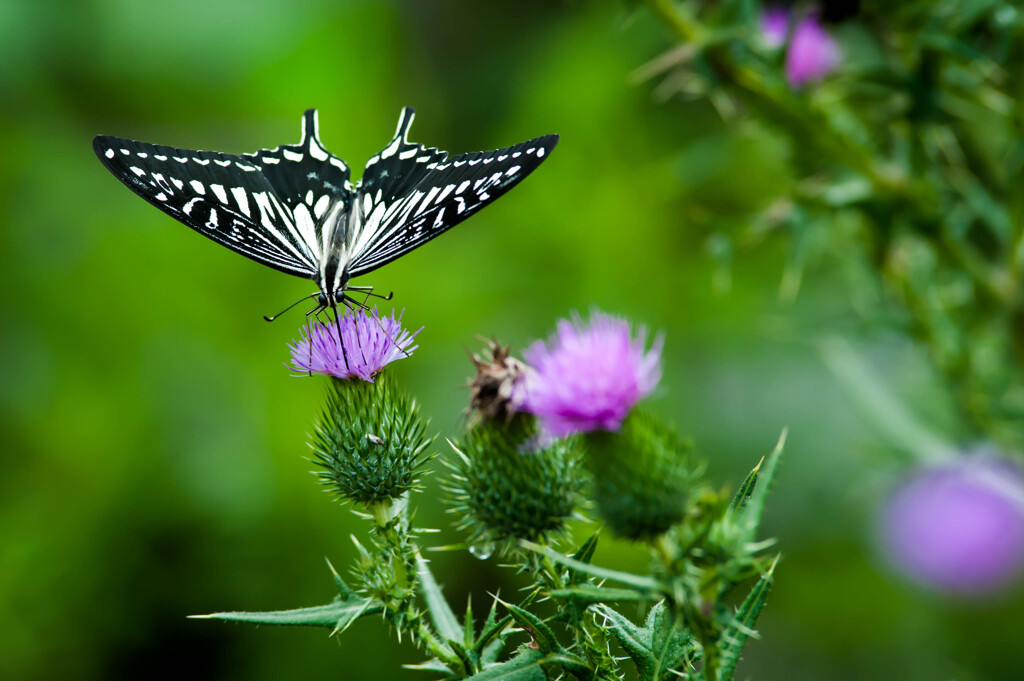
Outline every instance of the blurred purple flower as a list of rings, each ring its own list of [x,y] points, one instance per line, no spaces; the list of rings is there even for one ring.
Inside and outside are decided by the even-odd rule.
[[[882,539],[890,560],[907,575],[926,586],[953,593],[979,593],[1004,587],[1024,566],[1024,475],[1020,469],[1000,459],[976,456],[955,463],[928,468],[918,472],[900,487],[887,503],[882,516]]]
[[[537,415],[546,434],[559,437],[573,433],[597,430],[616,430],[637,402],[654,390],[661,377],[660,357],[664,338],[659,334],[650,350],[645,352],[646,330],[641,326],[634,340],[628,321],[595,310],[586,324],[577,315],[571,320],[559,320],[556,332],[547,342],[537,341],[523,353],[530,368],[520,389],[513,393],[519,409]]]
[[[761,15],[760,21],[761,33],[763,40],[769,47],[776,48],[780,47],[785,43],[788,36],[790,20],[790,12],[788,8],[777,6],[767,8]]]
[[[786,55],[786,73],[789,84],[794,88],[812,81],[819,81],[837,66],[840,56],[838,44],[821,25],[816,16],[811,15],[801,20],[795,27]]]
[[[375,307],[371,314],[361,310],[348,313],[340,319],[340,323],[329,322],[325,325],[317,322],[310,328],[302,327],[300,338],[289,345],[292,359],[291,368],[299,372],[326,374],[345,379],[358,378],[369,382],[390,363],[407,356],[419,346],[410,344],[422,328],[411,334],[401,326],[401,313],[396,320],[393,310],[391,316],[380,317]],[[339,344],[339,325],[341,334],[341,341]]]

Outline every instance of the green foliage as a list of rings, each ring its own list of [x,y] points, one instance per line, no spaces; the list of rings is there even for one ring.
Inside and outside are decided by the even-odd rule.
[[[468,431],[455,449],[457,457],[451,462],[452,474],[447,483],[453,511],[460,517],[460,527],[470,535],[470,542],[479,545],[497,545],[507,549],[520,540],[536,541],[562,533],[579,502],[581,484],[580,455],[577,439],[558,440],[541,447],[535,445],[535,424],[531,416],[519,415],[507,422],[497,419],[481,422]]]
[[[399,498],[414,487],[429,456],[426,451],[434,438],[426,436],[426,425],[420,416],[415,402],[399,391],[389,373],[385,371],[372,383],[359,380],[331,379],[326,405],[316,425],[311,445],[317,462],[324,470],[319,474],[322,481],[343,499],[363,504],[375,504]]]
[[[733,127],[755,132],[783,152],[771,156],[789,162],[770,175],[792,175],[792,181],[754,191],[761,199],[737,216],[714,204],[714,192],[695,191],[686,195],[708,229],[709,243],[726,267],[736,244],[761,244],[768,232],[787,234],[791,252],[779,289],[783,298],[793,299],[807,270],[837,263],[847,276],[850,296],[858,312],[873,326],[893,326],[911,332],[928,350],[937,369],[946,377],[964,423],[978,436],[1018,449],[1024,445],[1024,324],[1020,324],[1024,300],[1024,206],[1019,187],[1024,160],[1024,131],[1019,83],[1024,76],[1024,11],[1010,2],[865,2],[859,16],[831,30],[839,36],[842,58],[834,75],[820,84],[795,90],[785,82],[782,51],[761,40],[757,3],[701,3],[690,0],[647,0],[646,5],[681,44],[642,70],[643,77],[664,77],[658,90],[664,99],[705,97]],[[734,124],[740,115],[748,119],[741,127]],[[745,4],[749,11],[728,11]]]
[[[665,605],[665,601],[659,601],[650,609],[643,627],[639,627],[610,607],[604,606],[599,610],[607,619],[609,629],[634,663],[641,681],[658,681],[675,677],[689,669],[699,648],[677,614]]]
[[[596,507],[601,518],[617,535],[630,539],[647,539],[661,535],[684,518],[692,486],[697,475],[689,456],[691,445],[680,440],[674,430],[665,427],[652,417],[636,410],[625,421],[619,431],[611,433],[600,430],[586,435],[587,464],[592,473]]]

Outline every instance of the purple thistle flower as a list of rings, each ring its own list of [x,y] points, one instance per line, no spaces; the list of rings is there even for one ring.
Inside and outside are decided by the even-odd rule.
[[[519,409],[537,415],[545,434],[560,437],[576,432],[599,430],[617,430],[635,404],[653,391],[661,377],[660,357],[664,338],[659,334],[650,350],[645,352],[646,330],[641,326],[635,339],[631,335],[630,323],[595,310],[586,324],[576,315],[572,320],[559,320],[556,332],[547,342],[537,340],[523,355],[530,368],[520,389],[513,393]]]
[[[765,43],[772,48],[779,48],[785,43],[788,36],[790,21],[790,12],[788,8],[776,6],[768,8],[761,14],[760,21],[761,35]]]
[[[927,468],[918,472],[901,486],[889,500],[882,515],[882,541],[889,558],[900,570],[919,583],[945,592],[969,594],[995,590],[1008,584],[1024,565],[1024,475],[1020,469],[1002,460],[975,456],[949,464]]]
[[[422,328],[411,334],[401,326],[401,315],[396,320],[393,310],[391,316],[380,317],[375,307],[371,315],[362,310],[347,314],[340,318],[341,340],[339,344],[339,324],[329,321],[326,325],[318,322],[309,329],[303,326],[300,338],[289,345],[292,359],[291,368],[299,372],[325,374],[345,379],[358,378],[369,382],[390,363],[407,356],[419,346],[410,344]]]
[[[837,66],[840,56],[838,44],[821,25],[816,16],[811,15],[801,20],[795,27],[786,56],[786,73],[789,84],[793,87],[798,87],[812,81],[819,81]]]

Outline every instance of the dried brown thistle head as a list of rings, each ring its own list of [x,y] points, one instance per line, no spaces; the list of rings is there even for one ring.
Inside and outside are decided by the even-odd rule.
[[[483,339],[486,344],[485,353],[470,356],[478,371],[467,386],[471,389],[470,403],[468,412],[471,426],[481,420],[486,421],[500,418],[506,421],[510,420],[515,412],[512,402],[517,383],[529,369],[523,362],[511,356],[508,346],[503,347],[495,340]]]

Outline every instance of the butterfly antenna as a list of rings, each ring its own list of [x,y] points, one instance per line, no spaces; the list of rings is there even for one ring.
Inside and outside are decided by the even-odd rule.
[[[305,300],[315,297],[317,293],[312,294],[301,298],[288,306],[283,310],[275,315],[269,316],[264,315],[264,319],[268,322],[272,322],[297,305]]]

